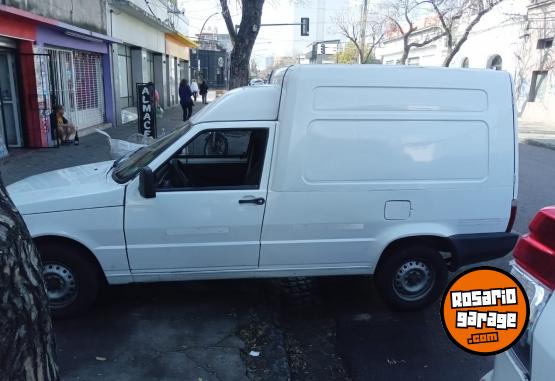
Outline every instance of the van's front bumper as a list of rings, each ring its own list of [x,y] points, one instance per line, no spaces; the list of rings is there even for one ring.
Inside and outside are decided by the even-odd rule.
[[[492,233],[466,234],[456,235],[449,237],[451,241],[454,250],[452,258],[449,265],[450,270],[455,270],[465,265],[486,261],[502,257],[511,252],[519,236],[515,233]]]

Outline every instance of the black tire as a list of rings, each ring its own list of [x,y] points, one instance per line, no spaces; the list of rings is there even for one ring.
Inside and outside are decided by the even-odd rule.
[[[394,248],[383,253],[374,277],[375,284],[381,296],[392,309],[404,311],[421,309],[435,302],[444,290],[447,280],[447,267],[445,261],[436,249],[422,245],[412,245]]]
[[[286,278],[280,279],[280,288],[284,304],[290,307],[301,308],[314,306],[320,304],[319,293],[314,279],[310,277],[290,277]]]
[[[78,246],[62,242],[49,242],[40,244],[38,248],[42,258],[43,272],[48,293],[51,315],[58,318],[79,315],[89,309],[97,297],[102,283],[100,271],[97,264],[89,258],[88,253]],[[60,288],[64,290],[71,289],[67,292],[58,292],[61,296],[57,298],[53,297]]]

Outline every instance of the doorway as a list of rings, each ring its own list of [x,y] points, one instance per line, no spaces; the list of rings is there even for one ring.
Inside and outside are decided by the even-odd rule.
[[[15,62],[13,53],[9,51],[0,50],[0,132],[8,147],[22,147],[21,121],[19,104],[17,90]]]

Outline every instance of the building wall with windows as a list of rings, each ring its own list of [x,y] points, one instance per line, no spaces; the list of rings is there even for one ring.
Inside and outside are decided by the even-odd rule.
[[[111,0],[107,7],[107,22],[109,34],[121,42],[114,44],[111,51],[114,70],[113,76],[114,88],[114,111],[116,124],[123,124],[137,119],[136,106],[137,102],[136,87],[137,83],[144,83],[153,82],[158,93],[161,107],[166,108],[176,105],[179,101],[177,94],[177,87],[183,75],[182,67],[188,67],[189,55],[189,48],[195,46],[194,42],[186,37],[188,30],[185,17],[177,6],[177,2],[170,0],[159,0],[155,2],[148,2],[136,0]]]

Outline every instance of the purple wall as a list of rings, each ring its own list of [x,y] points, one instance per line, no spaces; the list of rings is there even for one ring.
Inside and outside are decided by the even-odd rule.
[[[75,49],[94,52],[104,54],[108,54],[108,46],[106,42],[100,41],[98,42],[94,41],[90,41],[83,39],[66,35],[63,30],[42,25],[38,25],[37,28],[36,44],[40,46],[50,45],[58,47]]]
[[[43,47],[47,45],[52,47],[67,48],[97,53],[102,54],[103,77],[104,87],[105,112],[106,122],[113,123],[114,119],[113,112],[113,97],[111,71],[111,65],[108,51],[109,43],[104,41],[90,41],[80,38],[66,35],[64,30],[39,24],[37,28],[36,44]]]

